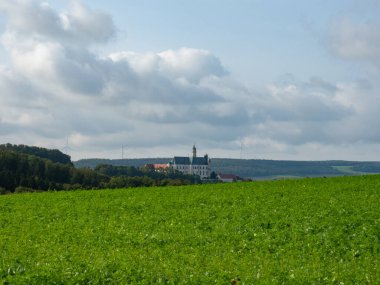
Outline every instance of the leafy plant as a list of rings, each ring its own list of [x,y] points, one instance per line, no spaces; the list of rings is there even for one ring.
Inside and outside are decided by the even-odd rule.
[[[96,191],[85,191],[30,193],[19,195],[4,195],[0,197],[0,283],[9,284],[152,284],[156,283],[169,284],[259,284],[378,284],[380,280],[380,176],[364,176],[326,179],[310,179],[262,182],[120,189]]]

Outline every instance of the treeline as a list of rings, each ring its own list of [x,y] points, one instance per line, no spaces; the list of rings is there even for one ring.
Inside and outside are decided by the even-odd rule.
[[[90,169],[86,168],[80,169],[75,168],[71,162],[70,157],[57,150],[49,150],[40,148],[24,146],[16,146],[8,144],[0,146],[0,194],[6,193],[57,190],[88,189],[115,188],[150,186],[179,185],[201,183],[200,177],[185,175],[179,172],[169,171],[165,173],[158,173],[144,168],[128,167],[105,165],[100,165],[94,169]]]
[[[100,174],[110,178],[110,179],[107,185],[108,188],[139,187],[142,186],[162,186],[179,185],[198,184],[202,182],[199,176],[190,175],[186,175],[182,173],[177,171],[169,170],[162,172],[157,172],[145,167],[138,168],[131,166],[115,166],[103,164],[96,166],[94,170],[95,171]]]
[[[88,189],[98,187],[104,183],[107,183],[108,178],[92,170],[86,169],[76,169],[70,164],[57,163],[50,160],[31,155],[9,151],[0,150],[0,187],[1,192],[22,192],[36,190],[42,190],[40,191],[65,189],[82,188]]]
[[[47,159],[53,162],[71,165],[73,165],[71,161],[71,156],[67,155],[56,149],[52,149],[54,150],[44,148],[24,145],[14,145],[7,143],[9,144],[4,144],[0,145],[0,151],[11,151],[24,154],[36,156],[38,157]]]
[[[133,166],[139,168],[140,168],[148,164],[164,164],[171,160],[171,158],[135,158],[113,159],[107,159],[92,158],[88,159],[83,159],[76,161],[73,162],[75,167],[80,168],[90,168],[94,169],[97,166],[103,164],[107,165],[122,166]]]

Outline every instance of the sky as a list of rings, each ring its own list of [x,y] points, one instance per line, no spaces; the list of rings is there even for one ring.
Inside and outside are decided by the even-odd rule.
[[[210,157],[256,159],[380,161],[380,32],[380,0],[276,0],[159,0],[155,1],[139,0],[49,0],[0,0],[0,143],[24,144],[64,150],[75,160],[86,158],[121,158],[185,156],[190,154],[194,143],[201,155],[208,153]]]

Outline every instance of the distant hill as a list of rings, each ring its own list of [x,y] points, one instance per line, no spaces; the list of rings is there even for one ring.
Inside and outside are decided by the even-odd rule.
[[[116,166],[128,166],[141,167],[147,164],[163,164],[167,163],[172,159],[168,158],[150,158],[128,159],[100,159],[94,158],[96,159],[85,159],[79,160],[74,162],[74,166],[78,168],[90,168],[94,169],[97,165],[104,164]]]
[[[352,175],[356,175],[374,173],[380,173],[380,162],[364,162],[342,161],[287,161],[265,160],[251,160],[229,159],[212,159],[212,165],[215,170],[224,173],[234,173],[243,177],[257,178],[298,177],[314,177],[329,176]]]
[[[245,178],[260,179],[273,179],[287,177],[317,177],[330,176],[353,175],[380,173],[380,162],[365,162],[343,161],[291,161],[261,160],[251,159],[247,160],[241,159],[235,159],[215,158],[211,160],[212,170],[219,173],[231,173]],[[115,160],[107,159],[85,159],[74,162],[74,165],[79,168],[87,167],[94,168],[100,164],[108,164],[118,166],[131,166],[140,167],[146,164],[153,163],[166,163],[170,161],[170,158],[144,158],[140,159],[119,159]]]

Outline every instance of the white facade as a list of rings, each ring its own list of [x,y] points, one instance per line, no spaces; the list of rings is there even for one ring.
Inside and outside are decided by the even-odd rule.
[[[174,164],[170,166],[173,168],[173,169],[181,172],[188,175],[191,175],[192,173],[190,165],[182,164]]]
[[[210,177],[211,173],[211,161],[208,157],[208,154],[203,157],[197,157],[196,153],[196,149],[194,145],[193,150],[193,157],[174,157],[172,161],[169,164],[172,169],[179,171],[187,175],[197,175],[201,177],[201,179],[205,179]]]
[[[191,165],[190,168],[190,174],[195,175],[199,175],[202,179],[209,178],[211,174],[211,169],[210,164],[206,164],[208,165]]]

